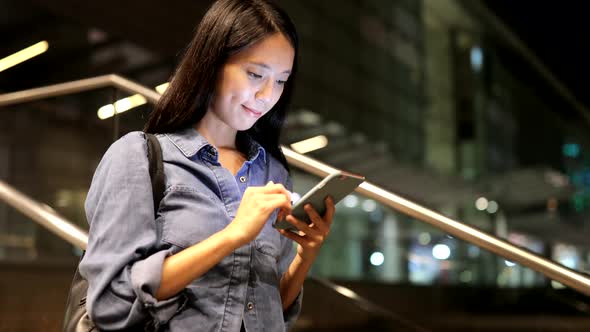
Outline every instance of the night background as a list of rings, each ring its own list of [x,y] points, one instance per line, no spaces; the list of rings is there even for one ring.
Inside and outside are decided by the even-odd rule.
[[[484,3],[521,38],[525,43],[560,80],[570,89],[577,99],[587,107],[590,102],[590,98],[585,86],[590,74],[590,66],[588,62],[590,55],[590,48],[586,40],[590,29],[586,12],[586,4],[581,1],[565,1],[558,4],[551,1],[521,1],[499,0],[488,0]]]

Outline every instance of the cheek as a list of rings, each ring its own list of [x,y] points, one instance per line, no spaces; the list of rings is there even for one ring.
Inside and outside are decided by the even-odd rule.
[[[284,90],[284,87],[280,87],[275,89],[273,99],[272,105],[274,106],[278,101],[282,95]]]
[[[244,103],[251,99],[253,95],[255,90],[252,85],[248,80],[238,78],[233,80],[230,87],[229,86],[227,90],[229,95],[231,95],[231,101],[237,102]]]
[[[217,95],[219,100],[224,103],[233,103],[242,101],[248,90],[248,83],[246,78],[244,76],[246,75],[241,75],[239,68],[234,68],[234,66],[227,66],[224,71],[222,78],[217,87],[218,91]]]

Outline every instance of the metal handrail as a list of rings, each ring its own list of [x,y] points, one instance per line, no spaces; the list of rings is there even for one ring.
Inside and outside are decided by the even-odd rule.
[[[159,100],[160,94],[153,90],[115,74],[101,76],[42,87],[4,94],[0,94],[0,106],[6,106],[28,102],[48,98],[78,93],[108,87],[115,87],[132,94],[140,94],[144,96],[148,102],[154,104]]]
[[[405,199],[369,182],[364,182],[355,190],[360,194],[364,195],[394,209],[418,219],[454,236],[488,250],[511,261],[518,263],[572,288],[582,293],[590,296],[590,278],[561,265],[481,231],[452,219]],[[113,86],[122,87],[130,93],[141,93],[148,91],[150,96],[146,95],[146,99],[153,103],[158,100],[159,94],[137,84],[115,75],[108,75],[92,79],[82,80],[14,93],[4,95],[0,95],[0,106],[36,100],[50,96],[55,96],[88,90],[95,86],[104,87],[104,82],[111,82]],[[27,204],[25,196],[19,197],[14,190],[9,189],[0,190],[0,198],[72,243],[79,237],[79,230],[71,229],[66,225],[58,221],[57,214],[53,212],[48,216],[49,210],[37,204]],[[297,153],[286,147],[282,146],[282,150],[290,164],[312,174],[322,177],[337,170],[319,161]],[[73,235],[64,235],[69,230]],[[4,184],[0,189],[8,187]]]
[[[35,201],[11,186],[0,180],[0,201],[3,201],[14,208],[38,223],[73,245],[85,250],[88,240],[88,236],[86,232],[64,218],[49,206]]]
[[[369,182],[364,182],[355,190],[360,194],[375,200],[391,208],[399,211],[431,225],[449,234],[488,250],[511,261],[521,264],[543,274],[549,278],[560,282],[587,295],[590,295],[590,278],[568,268],[493,236],[428,209],[420,205],[405,199]],[[309,173],[323,177],[337,170],[330,166],[311,158],[297,153],[287,148],[281,147],[289,163]]]

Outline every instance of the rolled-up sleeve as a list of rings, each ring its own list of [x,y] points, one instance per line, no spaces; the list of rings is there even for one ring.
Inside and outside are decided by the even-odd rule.
[[[281,252],[279,260],[279,265],[278,267],[281,278],[288,269],[296,254],[296,249],[293,241],[281,235]],[[303,286],[302,288],[294,301],[287,309],[283,311],[283,315],[286,327],[286,330],[290,330],[294,325],[301,311],[303,294]],[[284,184],[287,190],[292,191],[292,184],[291,179],[288,175]]]
[[[288,270],[289,266],[293,260],[296,252],[293,241],[285,237],[281,237],[281,254],[279,260],[279,270],[281,277]],[[283,315],[287,331],[290,330],[294,325],[300,313],[302,304],[303,292],[303,286],[298,295],[294,301],[287,309],[283,311]]]
[[[105,154],[96,171],[87,197],[85,206],[90,229],[87,251],[79,266],[80,272],[88,281],[87,308],[90,317],[99,328],[109,330],[123,329],[151,319],[158,325],[166,323],[179,309],[182,304],[181,297],[177,296],[163,301],[156,300],[155,295],[160,285],[163,263],[166,257],[172,254],[169,246],[161,244],[154,214],[151,182],[148,169],[147,147],[144,135],[140,132],[134,132],[125,136],[113,144]]]

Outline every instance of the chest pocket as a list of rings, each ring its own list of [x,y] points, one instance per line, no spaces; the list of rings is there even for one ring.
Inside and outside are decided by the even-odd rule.
[[[160,205],[162,237],[163,241],[179,247],[183,249],[189,247],[206,239],[215,233],[220,231],[230,222],[230,218],[226,212],[224,205],[219,199],[204,194],[191,187],[174,186],[169,188]]]
[[[279,212],[275,211],[267,221],[261,232],[255,240],[255,244],[256,250],[266,255],[270,256],[277,261],[278,261],[280,253],[280,238],[281,236],[276,229],[272,227],[272,223],[276,218]]]

